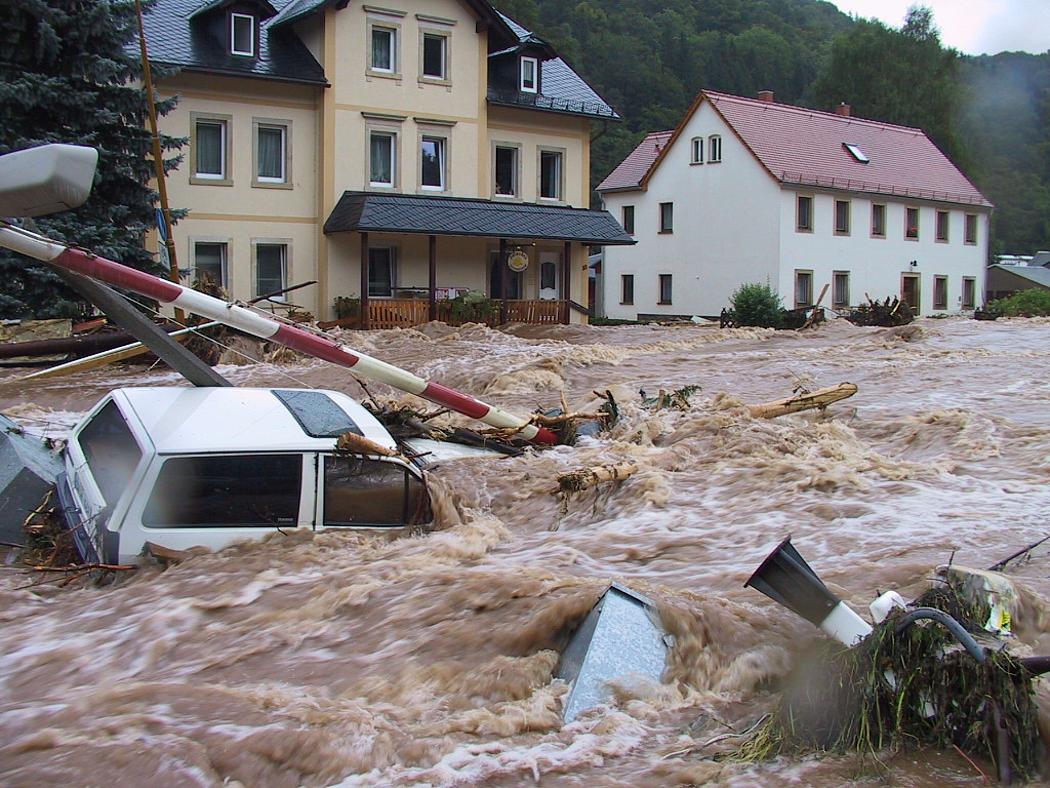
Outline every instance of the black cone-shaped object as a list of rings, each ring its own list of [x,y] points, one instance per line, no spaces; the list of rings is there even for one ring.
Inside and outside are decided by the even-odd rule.
[[[826,620],[831,612],[841,602],[827,588],[793,546],[788,537],[766,558],[745,584],[754,588],[818,627]]]

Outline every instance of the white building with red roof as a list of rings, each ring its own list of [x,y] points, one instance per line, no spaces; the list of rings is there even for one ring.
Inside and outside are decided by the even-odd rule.
[[[605,313],[612,318],[717,315],[741,284],[765,281],[778,290],[787,309],[812,304],[825,284],[830,287],[822,305],[842,311],[867,299],[899,295],[924,314],[972,311],[983,293],[991,203],[921,130],[852,117],[846,104],[829,113],[777,103],[769,90],[752,99],[702,90],[676,130],[651,133],[597,188],[607,207],[637,241],[637,245],[606,248],[603,269]]]

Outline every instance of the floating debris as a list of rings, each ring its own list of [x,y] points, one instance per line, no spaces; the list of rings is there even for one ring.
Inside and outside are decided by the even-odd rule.
[[[915,318],[915,314],[909,305],[897,297],[888,298],[883,302],[873,301],[869,296],[866,304],[862,304],[851,311],[847,318],[854,325],[863,326],[894,327],[911,323]]]
[[[664,670],[668,645],[654,605],[651,600],[617,583],[613,583],[597,603],[574,633],[560,660],[555,676],[572,684],[566,700],[563,718],[566,723],[573,721],[584,711],[611,700],[609,682],[631,675],[639,675],[659,684]]]
[[[638,471],[638,465],[631,463],[619,463],[581,469],[561,474],[558,478],[559,487],[552,493],[559,494],[578,492],[589,489],[601,483],[619,481],[627,478]]]
[[[1028,779],[1036,774],[1038,763],[1038,713],[1031,679],[1043,669],[1045,660],[1020,660],[1009,652],[1002,641],[992,640],[988,649],[972,636],[988,628],[1002,599],[989,600],[984,586],[991,573],[965,569],[941,572],[943,583],[917,599],[910,611],[893,606],[884,621],[872,628],[856,616],[869,633],[851,648],[827,647],[801,665],[789,682],[775,713],[736,754],[737,759],[754,760],[819,751],[874,753],[884,749],[926,744],[942,748],[955,747],[972,764],[971,756],[994,762],[1003,783],[1015,775]],[[786,539],[747,582],[814,623],[827,613],[835,599]],[[997,595],[1003,594],[1001,584],[993,583]]]
[[[25,434],[21,428],[5,416],[0,415],[0,540],[12,544],[23,544],[25,535],[22,527],[27,518],[40,508],[53,489],[56,478],[63,468],[58,455],[42,440]]]
[[[656,397],[649,397],[644,389],[639,391],[642,401],[642,405],[653,410],[674,409],[684,411],[690,409],[690,400],[693,395],[702,390],[700,385],[688,385],[670,392],[660,389]]]
[[[816,409],[823,411],[831,404],[851,397],[857,393],[858,387],[854,384],[846,382],[826,388],[813,392],[798,390],[791,397],[771,402],[749,406],[750,414],[756,418],[773,418],[798,412]]]

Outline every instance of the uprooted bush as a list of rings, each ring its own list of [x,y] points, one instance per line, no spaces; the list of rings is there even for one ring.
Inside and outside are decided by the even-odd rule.
[[[817,752],[876,754],[887,749],[906,749],[924,745],[943,749],[955,747],[1023,779],[1033,779],[1038,769],[1038,714],[1032,682],[1033,674],[1006,649],[994,648],[980,664],[941,626],[922,623],[901,630],[899,613],[877,626],[869,637],[850,650],[832,643],[805,660],[787,685],[780,704],[767,722],[738,750],[735,757],[747,761]],[[930,589],[916,604],[945,611],[971,632],[980,632],[990,610],[970,602],[958,588],[952,587]]]
[[[731,299],[736,325],[777,328],[783,320],[784,310],[779,295],[766,283],[747,283],[742,285],[732,294]]]
[[[1017,292],[1010,296],[992,301],[985,310],[1001,316],[1014,317],[1050,316],[1050,291],[1030,289]]]

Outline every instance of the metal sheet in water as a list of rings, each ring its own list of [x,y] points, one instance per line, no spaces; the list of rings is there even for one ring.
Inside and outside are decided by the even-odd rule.
[[[610,681],[630,675],[639,675],[659,682],[665,666],[667,646],[652,601],[615,582],[600,599],[573,636],[560,661],[557,677],[572,683],[564,714],[564,721],[571,722],[582,712],[609,701],[612,697],[608,687]]]
[[[42,440],[26,435],[12,420],[0,415],[0,540],[20,544],[25,541],[22,525],[29,513],[40,505],[62,468],[62,464],[56,453],[45,446]]]

